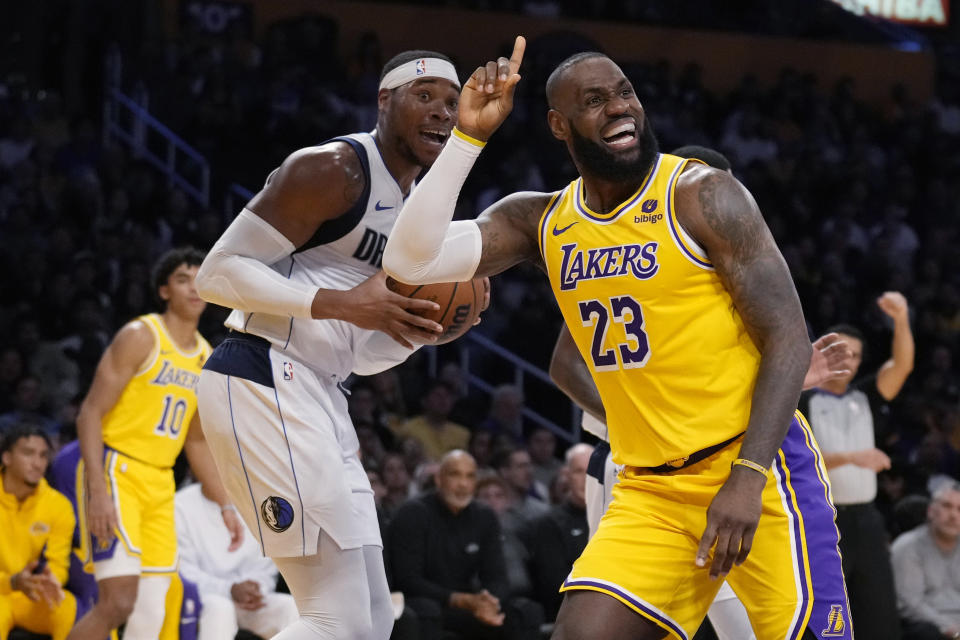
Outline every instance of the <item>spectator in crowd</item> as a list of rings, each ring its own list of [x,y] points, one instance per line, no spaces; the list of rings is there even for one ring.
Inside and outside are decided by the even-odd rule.
[[[524,440],[522,411],[524,401],[522,389],[513,384],[504,384],[495,388],[487,416],[480,425],[480,429],[488,431],[492,433],[496,442],[502,446],[523,444]]]
[[[479,502],[491,508],[496,514],[501,527],[504,556],[507,570],[508,592],[512,595],[529,594],[532,586],[527,565],[529,558],[529,553],[527,547],[521,539],[519,533],[508,529],[504,527],[504,519],[508,506],[507,495],[509,491],[503,478],[495,473],[482,474],[477,484],[476,497]]]
[[[382,501],[382,507],[385,515],[389,520],[405,502],[414,496],[414,490],[411,477],[403,458],[399,453],[387,453],[383,458],[381,466],[381,475],[385,490],[385,494]]]
[[[54,420],[46,416],[42,410],[42,397],[40,381],[34,376],[29,374],[24,376],[17,382],[13,400],[14,408],[10,411],[0,415],[0,434],[4,433],[17,425],[25,422],[39,425],[52,441],[59,437],[60,425]]]
[[[469,441],[467,450],[474,458],[480,470],[490,470],[490,466],[494,450],[494,438],[492,433],[477,429],[472,432]]]
[[[405,421],[399,428],[399,435],[403,437],[413,437],[422,444],[424,453],[430,459],[439,460],[443,454],[454,449],[466,449],[471,432],[464,426],[449,420],[449,415],[455,401],[456,393],[447,383],[441,380],[433,380],[428,385],[421,399],[422,413]]]
[[[21,320],[18,330],[18,342],[28,355],[29,371],[40,383],[41,391],[39,401],[55,411],[79,391],[80,375],[80,368],[75,360],[67,355],[67,351],[62,341],[45,339],[41,337],[39,324],[32,318],[26,317]],[[63,299],[70,300],[69,296],[64,294]],[[72,284],[68,278],[67,284]]]
[[[904,640],[936,640],[942,638],[960,638],[960,545],[960,483],[952,481],[936,489],[927,511],[927,523],[901,535],[894,541],[891,551],[899,610],[904,622]]]
[[[380,398],[371,380],[364,378],[359,378],[350,387],[350,394],[348,398],[348,409],[351,418],[355,424],[360,422],[365,423],[372,427],[377,435],[386,447],[391,448],[395,445],[393,431],[399,426],[400,422],[398,417],[383,410]]]
[[[505,481],[508,505],[504,520],[505,528],[515,532],[519,531],[524,524],[548,511],[548,504],[539,496],[534,495],[533,468],[529,452],[524,448],[501,448],[494,454],[492,465],[495,470]]]
[[[360,460],[365,468],[379,468],[387,451],[387,449],[381,436],[381,432],[369,421],[352,418],[360,448],[359,453]],[[390,439],[393,440],[392,434],[389,434]]]
[[[451,414],[451,419],[462,424],[472,425],[477,423],[479,416],[483,415],[488,403],[487,402],[486,394],[482,393],[475,387],[471,388],[467,378],[467,373],[463,365],[458,362],[448,362],[439,369],[438,378],[447,382],[456,393],[456,397]]]
[[[53,640],[65,640],[76,618],[77,604],[73,595],[61,587],[66,581],[76,521],[68,499],[49,486],[44,478],[52,451],[51,441],[45,430],[29,423],[20,423],[3,434],[0,446],[0,480],[0,528],[3,532],[0,547],[0,637],[6,638],[14,627],[21,627],[34,633],[49,634]]]
[[[19,352],[11,346],[0,350],[0,415],[14,408],[14,399],[16,386],[24,372],[23,359]]]
[[[374,497],[375,506],[377,510],[378,521],[382,533],[384,523],[384,515],[382,511],[382,501],[386,493],[386,488],[384,484],[379,469],[372,467],[365,467],[365,473],[371,485]]]
[[[898,536],[902,533],[909,531],[924,524],[927,519],[927,513],[930,503],[930,499],[926,495],[912,494],[906,496],[897,503],[893,510],[893,517],[896,531],[898,531]]]
[[[408,416],[407,406],[398,368],[393,368],[368,377],[375,391],[378,406],[382,412],[387,425],[393,428]]]
[[[477,482],[475,461],[463,450],[454,450],[443,456],[436,478],[437,490],[411,500],[400,509],[390,524],[385,551],[396,588],[403,592],[407,603],[418,615],[424,640],[454,639],[467,640],[492,638],[521,639],[535,637],[541,620],[506,601],[507,583],[500,529],[495,512],[473,499]]]
[[[434,476],[439,463],[426,457],[422,443],[414,437],[405,437],[400,440],[399,451],[403,457],[407,469],[411,472],[416,493],[433,487]]]
[[[877,493],[877,472],[891,468],[890,458],[876,446],[882,438],[883,403],[891,401],[898,395],[913,367],[914,359],[914,344],[909,321],[909,311],[906,299],[899,292],[886,292],[877,301],[878,307],[894,321],[891,355],[875,374],[853,381],[858,371],[865,347],[863,333],[847,324],[830,328],[848,343],[854,358],[850,374],[829,381],[801,396],[800,408],[809,421],[820,446],[830,477],[833,496],[837,509],[837,524],[841,533],[840,546],[854,626],[861,636],[871,638],[899,638],[895,595],[884,520],[874,503]]]
[[[26,117],[20,116],[15,119],[10,128],[9,136],[0,137],[0,166],[4,169],[10,169],[26,160],[31,155],[36,142],[30,134],[30,124]]]
[[[565,469],[561,467],[560,471],[554,476],[548,489],[549,493],[549,503],[552,505],[564,504],[569,496],[570,490],[570,483]]]
[[[299,617],[292,595],[276,592],[278,570],[271,559],[263,557],[253,536],[245,529],[239,549],[228,551],[231,535],[223,523],[220,506],[203,495],[200,484],[192,484],[176,492],[175,505],[177,540],[180,553],[180,569],[183,576],[197,585],[202,609],[199,621],[198,640],[232,640],[240,628],[269,639]]]
[[[555,619],[562,600],[559,587],[570,572],[573,563],[583,550],[587,542],[589,530],[586,515],[585,487],[587,467],[594,447],[580,442],[566,451],[564,471],[569,480],[569,491],[564,502],[554,506],[546,513],[534,519],[525,529],[523,535],[530,557],[529,561],[534,597],[544,608],[547,619]]]
[[[544,426],[538,426],[530,431],[527,443],[527,450],[530,456],[533,467],[533,474],[537,495],[544,496],[549,495],[549,489],[557,474],[564,466],[555,454],[556,446],[556,437],[552,431]]]

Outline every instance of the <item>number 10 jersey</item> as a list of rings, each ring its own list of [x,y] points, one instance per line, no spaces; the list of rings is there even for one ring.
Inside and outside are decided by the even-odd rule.
[[[138,317],[154,334],[154,347],[142,366],[126,386],[114,407],[104,416],[102,425],[104,445],[133,458],[160,468],[171,468],[183,447],[188,427],[197,409],[196,387],[202,367],[211,352],[210,344],[196,332],[196,347],[190,352],[183,352],[172,339],[158,313]]]
[[[689,160],[661,153],[637,193],[608,213],[599,214],[587,208],[582,179],[575,180],[551,200],[539,223],[539,243],[553,291],[570,332],[592,373],[605,407],[613,459],[617,464],[650,468],[667,463],[678,466],[692,453],[730,439],[746,429],[761,357],[706,253],[679,224],[674,210],[676,181]]]

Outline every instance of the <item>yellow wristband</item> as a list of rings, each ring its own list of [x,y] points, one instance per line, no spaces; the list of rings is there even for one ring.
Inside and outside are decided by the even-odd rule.
[[[768,474],[768,470],[762,465],[751,460],[742,458],[736,458],[731,464],[731,469],[738,465],[746,467],[759,473],[766,477]]]
[[[473,145],[481,148],[485,147],[486,143],[485,141],[482,141],[466,134],[457,128],[455,126],[452,131],[453,135]]]

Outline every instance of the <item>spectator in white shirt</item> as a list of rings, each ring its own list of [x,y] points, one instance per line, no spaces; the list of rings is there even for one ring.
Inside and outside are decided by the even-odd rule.
[[[927,523],[901,535],[893,543],[891,551],[899,608],[904,620],[904,640],[931,640],[939,638],[960,638],[960,524],[960,483],[951,480],[935,491],[927,512]]]
[[[247,530],[240,548],[233,552],[227,552],[229,533],[223,524],[219,505],[203,496],[199,483],[177,491],[175,498],[176,527],[180,556],[180,571],[183,576],[197,585],[202,608],[199,620],[198,640],[233,640],[240,628],[268,639],[299,618],[293,596],[275,592],[278,570],[270,558],[263,557],[253,537]]]

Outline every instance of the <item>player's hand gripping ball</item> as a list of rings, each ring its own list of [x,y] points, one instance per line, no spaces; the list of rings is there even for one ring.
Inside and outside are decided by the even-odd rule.
[[[440,324],[443,328],[443,333],[434,344],[445,344],[463,335],[475,324],[480,314],[486,308],[489,283],[488,278],[476,278],[466,282],[439,283],[420,285],[413,285],[400,282],[387,276],[386,287],[393,292],[406,297],[435,301],[440,307],[439,311],[427,312],[414,312]]]

